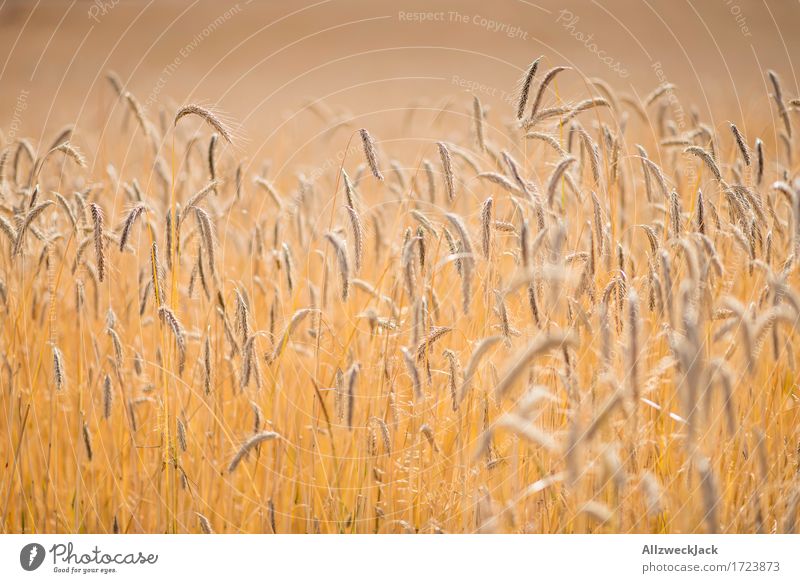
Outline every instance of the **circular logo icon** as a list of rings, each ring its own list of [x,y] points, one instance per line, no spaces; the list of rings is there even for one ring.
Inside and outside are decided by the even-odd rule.
[[[30,543],[23,547],[20,553],[20,563],[23,569],[27,571],[33,571],[40,567],[44,560],[46,555],[44,547],[37,543]]]

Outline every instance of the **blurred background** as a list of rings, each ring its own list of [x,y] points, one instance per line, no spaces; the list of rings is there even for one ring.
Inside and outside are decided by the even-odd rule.
[[[0,124],[7,137],[25,135],[37,140],[71,121],[80,129],[104,127],[113,95],[103,73],[112,68],[153,117],[189,101],[215,106],[239,127],[240,146],[248,151],[270,148],[281,124],[311,99],[352,116],[357,127],[400,122],[409,104],[440,104],[447,95],[462,105],[469,104],[469,91],[479,96],[487,109],[511,118],[515,84],[533,58],[544,55],[543,67],[565,64],[574,68],[573,74],[560,76],[556,89],[576,99],[586,97],[585,78],[602,77],[620,92],[642,97],[664,81],[674,83],[682,103],[695,105],[705,121],[717,127],[730,119],[743,120],[748,131],[762,133],[771,122],[765,69],[772,68],[781,75],[788,98],[800,93],[791,57],[800,47],[796,30],[800,20],[800,4],[795,1],[772,2],[740,0],[546,1],[511,0],[450,2],[425,0],[378,1],[320,0],[316,1],[120,0],[70,1],[6,0],[0,3],[0,51],[4,57],[0,71]]]

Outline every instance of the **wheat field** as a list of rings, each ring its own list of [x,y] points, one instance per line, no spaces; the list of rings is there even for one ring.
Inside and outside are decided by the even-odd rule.
[[[0,231],[0,519],[4,532],[35,533],[773,533],[796,532],[800,502],[800,396],[796,366],[800,309],[800,184],[797,180],[797,97],[782,81],[785,70],[762,70],[765,91],[756,113],[713,125],[668,82],[630,92],[613,78],[586,77],[553,54],[533,54],[516,64],[522,74],[506,76],[504,89],[511,98],[489,106],[479,92],[408,103],[393,125],[367,123],[321,98],[297,101],[268,156],[253,152],[245,124],[200,100],[151,107],[112,69],[92,91],[96,117],[90,124],[46,127],[40,139],[0,135]],[[299,126],[312,137],[299,144]]]

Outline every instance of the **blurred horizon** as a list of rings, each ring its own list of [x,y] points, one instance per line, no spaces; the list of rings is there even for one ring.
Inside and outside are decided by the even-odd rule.
[[[561,64],[574,68],[574,74],[559,77],[558,91],[586,94],[586,78],[602,77],[617,90],[641,97],[664,81],[674,83],[681,102],[695,104],[702,117],[719,126],[729,116],[744,119],[762,111],[768,93],[765,69],[777,70],[789,95],[798,94],[798,81],[789,57],[800,45],[788,27],[800,12],[797,3],[713,2],[501,2],[489,4],[473,1],[457,3],[411,1],[362,3],[337,0],[310,2],[138,2],[100,0],[72,3],[7,1],[0,5],[0,43],[7,57],[1,70],[3,126],[7,128],[21,94],[31,115],[19,116],[19,131],[36,137],[45,122],[52,132],[64,123],[103,123],[94,116],[102,94],[108,90],[105,73],[113,69],[152,115],[186,101],[216,105],[236,123],[250,128],[245,138],[258,140],[310,98],[368,119],[383,110],[402,109],[412,102],[435,103],[445,97],[476,93],[489,108],[507,108],[510,116],[516,83],[532,59],[544,54],[543,68]]]

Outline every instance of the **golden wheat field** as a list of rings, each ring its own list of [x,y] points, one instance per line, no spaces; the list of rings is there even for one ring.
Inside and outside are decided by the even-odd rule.
[[[280,6],[276,3],[166,3],[162,13],[142,3],[95,2],[61,7],[12,2],[0,5],[4,50],[0,187],[0,525],[8,533],[791,533],[800,521],[800,394],[796,362],[800,345],[800,88],[775,26],[800,19],[797,8],[741,2],[738,13],[723,4],[710,16],[685,7],[690,22],[662,28],[654,20],[623,41],[624,2],[571,6],[500,3],[496,11],[470,1],[455,14],[439,3],[327,3]],[[702,16],[719,25],[704,42],[694,35]],[[650,9],[671,19],[668,2]]]

